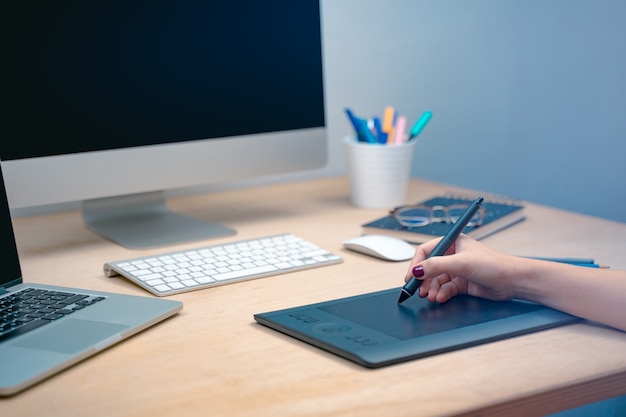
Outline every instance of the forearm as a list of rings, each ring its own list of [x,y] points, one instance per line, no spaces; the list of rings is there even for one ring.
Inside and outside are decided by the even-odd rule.
[[[544,261],[529,260],[523,259],[518,264],[520,279],[514,281],[514,291],[515,297],[539,303],[576,316],[595,321],[626,331],[626,271],[605,269],[596,269]]]

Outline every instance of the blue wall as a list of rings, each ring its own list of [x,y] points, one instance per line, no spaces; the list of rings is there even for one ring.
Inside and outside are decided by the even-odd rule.
[[[365,117],[381,113],[386,105],[392,105],[414,122],[425,109],[433,110],[434,118],[422,135],[415,154],[413,176],[472,188],[626,222],[626,1],[620,0],[420,0],[327,0],[323,2],[329,125],[337,164],[342,151],[335,142],[351,129],[343,114],[343,107],[349,106]]]

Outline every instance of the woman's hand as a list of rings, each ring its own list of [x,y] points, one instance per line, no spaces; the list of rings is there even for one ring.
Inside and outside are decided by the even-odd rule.
[[[435,239],[420,245],[417,249],[408,272],[405,277],[406,282],[412,277],[423,282],[415,294],[434,302],[444,302],[459,294],[466,294],[493,300],[505,300],[516,298],[534,302],[580,317],[605,324],[626,331],[626,271],[594,268],[512,256],[489,248],[483,244],[467,236],[462,234],[457,239],[444,256],[428,257],[440,239]]]
[[[405,279],[407,282],[412,276],[423,282],[416,293],[421,297],[428,297],[429,301],[444,302],[459,294],[466,294],[494,300],[506,300],[514,297],[512,282],[515,278],[516,267],[518,258],[495,251],[465,235],[461,234],[445,255],[427,258],[440,239],[434,239],[421,245],[417,249]]]

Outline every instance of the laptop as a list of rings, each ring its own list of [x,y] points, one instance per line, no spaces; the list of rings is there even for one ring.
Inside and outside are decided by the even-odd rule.
[[[182,308],[182,303],[177,301],[56,286],[24,283],[22,275],[1,168],[0,170],[0,227],[2,246],[2,272],[0,276],[0,396],[13,395],[99,352],[179,312]]]

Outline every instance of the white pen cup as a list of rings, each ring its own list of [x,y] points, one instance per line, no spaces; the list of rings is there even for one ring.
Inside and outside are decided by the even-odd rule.
[[[357,141],[354,136],[346,136],[345,139],[351,195],[351,200],[354,205],[361,208],[378,209],[382,208],[389,209],[405,204],[408,186],[411,174],[411,169],[416,140],[410,141],[399,144],[371,144]]]

